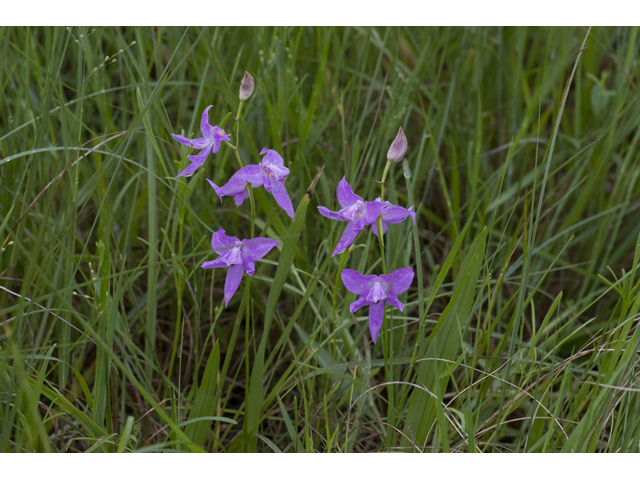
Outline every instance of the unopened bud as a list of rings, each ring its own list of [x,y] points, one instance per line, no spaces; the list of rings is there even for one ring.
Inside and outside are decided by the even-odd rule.
[[[405,135],[401,127],[400,127],[397,135],[390,147],[387,154],[387,159],[394,162],[400,162],[403,158],[406,152],[407,148],[407,140]]]
[[[245,71],[245,73],[241,83],[239,94],[239,98],[242,102],[246,100],[252,95],[255,86],[253,77],[249,73]]]

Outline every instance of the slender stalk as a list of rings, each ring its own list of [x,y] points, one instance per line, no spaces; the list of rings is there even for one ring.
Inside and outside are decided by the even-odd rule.
[[[240,119],[244,101],[241,100],[239,106],[238,111],[236,117],[236,146],[240,145],[239,144],[239,139],[240,123]]]
[[[383,271],[383,275],[387,273],[386,268],[384,246],[383,231],[381,214],[377,219],[377,228],[378,238],[381,254],[381,258]],[[386,178],[389,170],[392,163],[390,160],[387,160],[381,181],[380,180],[381,190],[381,201],[384,201],[384,187]]]
[[[385,182],[386,178],[391,165],[393,163],[391,160],[387,160],[383,174],[380,184],[381,184],[381,200],[384,201],[384,196],[385,188],[384,190]]]
[[[390,426],[387,429],[387,445],[393,445],[393,430],[391,427],[395,422],[395,412],[394,391],[392,383],[393,381],[393,329],[391,320],[387,321],[386,312],[383,312],[384,343],[386,348],[383,349],[383,353],[385,366],[385,373],[386,379],[389,384],[387,387],[388,393],[388,400],[387,421]],[[384,246],[382,222],[381,214],[377,219],[377,227],[378,237],[381,255],[383,274],[387,275]],[[381,187],[381,201],[384,201],[385,183],[392,161],[387,160],[380,183]]]

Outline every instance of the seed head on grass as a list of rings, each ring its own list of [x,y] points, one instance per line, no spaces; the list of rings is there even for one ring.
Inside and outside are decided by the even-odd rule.
[[[357,300],[350,305],[350,312],[354,312],[363,306],[369,305],[369,327],[372,340],[376,345],[378,333],[382,325],[386,302],[402,311],[404,306],[397,297],[408,289],[412,282],[415,273],[411,267],[399,268],[389,275],[363,275],[354,270],[348,269],[343,270],[341,274],[343,283],[349,291],[360,296]]]
[[[208,110],[213,107],[210,105],[204,111],[201,118],[201,130],[202,136],[194,139],[188,139],[180,135],[172,134],[172,137],[177,141],[192,148],[202,150],[196,155],[188,155],[187,157],[192,162],[187,168],[177,175],[177,177],[185,176],[186,177],[190,176],[203,165],[206,159],[212,151],[215,155],[219,150],[222,141],[229,141],[230,137],[224,130],[217,125],[212,127],[209,123]]]
[[[219,256],[216,260],[204,262],[201,268],[228,268],[224,291],[225,306],[227,306],[233,295],[236,291],[241,281],[244,271],[251,277],[255,272],[255,261],[263,258],[273,247],[281,245],[276,241],[265,237],[258,237],[251,239],[239,240],[238,238],[226,236],[223,227],[212,235],[211,247]]]

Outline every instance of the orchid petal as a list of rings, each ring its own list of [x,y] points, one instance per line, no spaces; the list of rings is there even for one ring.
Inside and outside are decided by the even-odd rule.
[[[237,207],[239,207],[244,201],[245,200],[250,197],[249,193],[248,188],[244,188],[241,192],[237,193],[234,197],[234,202]]]
[[[191,146],[191,140],[183,136],[174,134],[171,134],[174,139],[179,142],[187,146]]]
[[[199,138],[192,139],[191,142],[190,146],[195,149],[202,149],[206,147],[210,143],[210,139],[202,137],[197,137]]]
[[[389,294],[396,296],[406,291],[410,286],[414,277],[414,270],[410,267],[404,267],[396,270],[390,274],[384,275],[380,275],[380,277],[388,286],[390,283]]]
[[[369,327],[372,340],[375,345],[377,340],[378,333],[382,325],[383,321],[384,311],[386,302],[382,301],[378,303],[370,304],[369,309]]]
[[[264,184],[265,176],[263,169],[258,165],[248,165],[243,167],[234,174],[233,177],[243,178],[246,182],[251,183],[252,187],[256,188]]]
[[[386,289],[386,283],[383,287],[383,282],[379,279],[375,280],[377,281],[372,282],[371,288],[366,295],[366,300],[372,303],[377,303],[383,301],[387,298]]]
[[[277,181],[273,183],[273,187],[271,192],[275,199],[278,205],[290,216],[292,220],[295,220],[295,216],[291,200],[286,190],[284,181]]]
[[[246,240],[242,242],[243,257],[253,261],[263,258],[271,249],[277,246],[280,246],[279,242],[265,237],[257,237],[250,240]]]
[[[223,196],[234,196],[234,199],[236,206],[240,206],[245,199],[249,198],[248,186],[246,180],[235,175],[231,177],[228,183],[221,187],[218,186],[210,180],[207,179],[218,195],[221,200]]]
[[[210,104],[203,112],[201,119],[201,124],[200,126],[203,137],[211,137],[213,133],[213,127],[209,123],[209,118],[208,111],[213,107]]]
[[[343,222],[344,221],[338,212],[334,212],[330,210],[323,206],[318,206],[318,211],[319,209],[320,214],[327,218]]]
[[[205,163],[204,162],[208,156],[211,152],[212,148],[212,145],[210,144],[200,151],[198,154],[194,155],[188,155],[187,158],[193,162],[196,163],[200,166],[201,166]]]
[[[224,230],[225,229],[221,228],[212,235],[211,247],[214,251],[220,255],[227,252],[229,248],[236,247],[240,240],[236,237],[231,237],[226,235]]]
[[[282,167],[284,163],[283,159],[277,151],[271,149],[263,148],[259,155],[268,154],[262,159],[262,163],[266,165]]]
[[[391,305],[397,308],[402,312],[403,311],[403,307],[404,305],[399,300],[397,296],[390,294],[386,297],[386,302]]]
[[[212,134],[213,138],[213,153],[216,154],[219,150],[222,141],[230,141],[230,136],[223,129],[216,125],[217,126],[211,127],[213,132]]]
[[[350,185],[349,185],[346,180],[344,176],[343,178],[339,183],[337,189],[337,197],[340,204],[344,209],[354,204],[359,201],[363,203],[363,199],[354,193]]]
[[[393,224],[402,222],[407,216],[411,216],[415,222],[415,212],[413,212],[413,207],[406,209],[400,206],[393,205],[389,205],[384,208],[382,212],[382,218],[384,222],[391,223]]]
[[[351,245],[358,233],[362,230],[362,226],[358,225],[358,222],[350,222],[347,226],[345,230],[332,255],[333,256],[342,253],[345,249]]]
[[[365,206],[363,214],[364,222],[368,225],[374,225],[377,223],[377,219],[384,210],[385,206],[382,202],[378,201],[369,201],[365,202]]]
[[[247,273],[249,276],[253,276],[255,272],[255,262],[246,258],[245,258],[242,265],[244,269]]]
[[[202,268],[206,269],[215,268],[226,268],[227,266],[226,262],[220,258],[219,258],[212,261],[207,261],[202,264]]]
[[[190,176],[202,166],[203,165],[195,162],[192,162],[192,163],[176,176],[176,178],[181,177],[188,177]]]
[[[209,179],[206,179],[215,191],[221,202],[222,202],[222,198],[223,194],[221,192],[221,187],[218,187],[214,182]]]
[[[373,282],[377,279],[377,275],[363,275],[355,270],[349,269],[344,269],[341,273],[341,277],[344,285],[350,292],[359,295],[366,295],[371,288]]]
[[[224,290],[224,294],[225,306],[227,306],[233,295],[236,291],[242,279],[244,269],[242,265],[234,265],[229,267],[225,283]]]
[[[364,306],[370,303],[363,297],[360,297],[355,301],[350,304],[350,312],[353,313],[363,306]]]

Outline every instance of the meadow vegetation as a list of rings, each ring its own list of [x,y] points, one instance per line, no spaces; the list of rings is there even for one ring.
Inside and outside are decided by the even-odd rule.
[[[151,451],[259,452],[638,452],[640,437],[640,271],[640,76],[638,28],[130,28],[0,28],[0,452]],[[255,189],[255,236],[270,237],[280,244],[258,262],[248,290],[247,275],[226,308],[224,302],[225,270],[200,268],[217,257],[210,248],[212,233],[223,227],[228,235],[249,239],[254,224],[248,201],[238,208],[229,197],[221,201],[205,179],[223,186],[238,167],[234,150],[223,144],[191,178],[177,177],[194,151],[174,141],[170,135],[199,136],[200,115],[209,104],[211,125],[223,122],[245,164],[258,164],[263,146],[279,152],[290,172],[286,182],[296,214],[295,223],[264,189]],[[389,307],[376,345],[370,340],[366,307],[351,314],[348,306],[357,298],[339,280],[343,269],[378,275],[383,272],[378,239],[367,226],[344,253],[331,257],[345,226],[320,215],[318,205],[337,211],[336,189],[343,176],[365,201],[379,197],[386,153],[401,126],[409,145],[403,163],[392,164],[385,182],[385,200],[416,210],[416,220],[390,225],[384,238],[386,270],[412,266],[416,277],[402,298],[404,311]],[[238,92],[245,70],[254,75],[255,90],[237,123]]]

